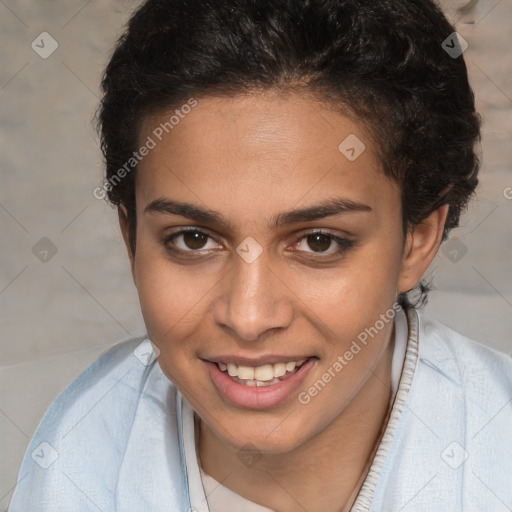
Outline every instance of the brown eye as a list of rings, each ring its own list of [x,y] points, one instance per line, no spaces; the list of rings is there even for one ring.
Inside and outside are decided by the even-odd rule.
[[[204,248],[209,238],[207,234],[197,231],[189,231],[182,234],[183,238],[183,241],[187,248],[192,249],[198,250]]]
[[[303,236],[296,242],[295,247],[301,254],[318,259],[331,257],[336,255],[341,256],[354,246],[354,242],[346,238],[342,238],[329,232],[317,231],[308,233]]]
[[[222,248],[209,234],[197,229],[186,229],[173,234],[163,239],[162,242],[168,250],[174,253],[188,253],[192,258],[194,253],[198,252],[197,256],[204,253],[204,251],[210,251],[214,249]]]
[[[322,252],[327,250],[331,247],[332,241],[332,237],[321,233],[314,233],[316,234],[311,234],[307,236],[307,243],[309,248],[316,252]]]

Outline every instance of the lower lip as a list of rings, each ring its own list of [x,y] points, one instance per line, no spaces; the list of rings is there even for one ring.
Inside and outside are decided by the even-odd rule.
[[[299,370],[290,377],[273,385],[267,386],[249,386],[241,384],[232,380],[226,372],[222,372],[216,363],[206,362],[210,376],[215,386],[222,396],[234,405],[245,408],[262,409],[279,405],[297,391],[315,363],[315,359],[308,359]]]

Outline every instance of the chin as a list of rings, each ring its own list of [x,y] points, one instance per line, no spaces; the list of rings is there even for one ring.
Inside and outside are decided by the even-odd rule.
[[[209,420],[208,425],[223,442],[237,451],[256,451],[262,453],[285,453],[295,449],[308,440],[308,429],[304,423],[291,420],[292,414],[288,418],[286,414],[278,418],[249,419],[245,421],[220,422],[213,425]]]

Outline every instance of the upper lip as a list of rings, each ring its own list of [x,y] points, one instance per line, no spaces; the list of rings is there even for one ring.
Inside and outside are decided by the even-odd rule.
[[[238,366],[259,367],[268,364],[284,363],[302,361],[300,360],[312,358],[314,356],[296,355],[287,356],[279,355],[269,355],[256,358],[252,358],[240,356],[226,355],[220,355],[212,357],[204,358],[202,359],[215,363],[234,364]]]

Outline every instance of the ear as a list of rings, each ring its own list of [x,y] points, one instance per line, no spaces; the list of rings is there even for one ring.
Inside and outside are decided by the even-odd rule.
[[[420,280],[437,253],[442,240],[443,232],[448,212],[449,205],[445,204],[435,210],[422,222],[413,228],[407,235],[398,282],[398,293],[406,292],[414,288]]]
[[[121,204],[118,207],[118,215],[120,228],[123,238],[128,255],[131,269],[132,277],[135,284],[134,261],[134,256],[131,251],[130,247],[129,238],[129,230],[128,215],[126,207]]]

